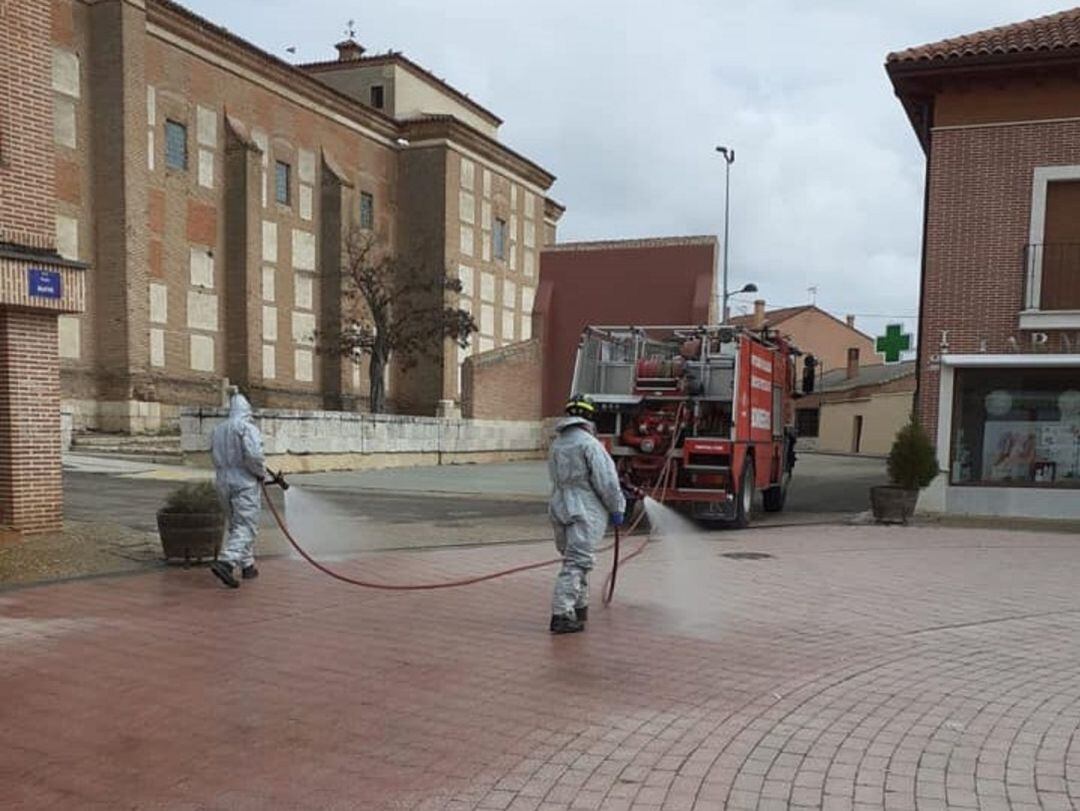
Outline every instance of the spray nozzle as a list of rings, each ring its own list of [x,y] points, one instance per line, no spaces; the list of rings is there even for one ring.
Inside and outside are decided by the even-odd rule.
[[[269,474],[267,478],[268,485],[269,484],[280,486],[283,491],[288,490],[290,486],[284,476],[283,471],[279,470],[278,472],[268,471]]]

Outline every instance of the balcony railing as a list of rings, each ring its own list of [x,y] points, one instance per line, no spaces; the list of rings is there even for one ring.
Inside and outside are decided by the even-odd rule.
[[[1080,311],[1080,243],[1041,243],[1026,245],[1025,250],[1025,309],[1036,311]]]

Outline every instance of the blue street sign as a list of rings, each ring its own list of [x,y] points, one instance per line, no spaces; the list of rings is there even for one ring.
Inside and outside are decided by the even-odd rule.
[[[29,297],[52,299],[60,299],[62,295],[62,284],[60,272],[37,269],[28,269]]]

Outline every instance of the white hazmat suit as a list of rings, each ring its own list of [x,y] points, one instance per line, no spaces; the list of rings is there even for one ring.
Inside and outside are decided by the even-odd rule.
[[[573,618],[577,610],[588,606],[588,573],[594,566],[596,545],[604,536],[610,516],[624,513],[626,504],[614,462],[601,443],[593,434],[592,422],[582,417],[569,417],[557,422],[555,429],[557,433],[549,451],[549,470],[553,486],[549,510],[554,529],[556,546],[565,559],[556,580],[552,606],[552,616]]]
[[[261,502],[260,484],[266,475],[261,435],[253,420],[251,405],[241,393],[232,395],[228,420],[215,427],[212,437],[212,455],[216,473],[216,487],[228,514],[228,533],[219,560],[245,568],[254,565],[253,545],[257,533]]]

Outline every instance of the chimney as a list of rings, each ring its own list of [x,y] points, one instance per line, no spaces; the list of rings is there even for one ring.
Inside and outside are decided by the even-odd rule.
[[[855,324],[855,316],[850,314],[846,316],[846,322],[848,327],[854,328]]]
[[[754,303],[753,324],[753,328],[758,329],[762,328],[765,323],[765,310],[766,302],[762,299],[756,299]]]
[[[338,52],[338,61],[344,62],[360,60],[366,49],[362,46],[351,37],[336,44],[335,47]]]
[[[847,364],[846,379],[852,379],[857,376],[859,367],[859,350],[856,346],[847,350]]]

